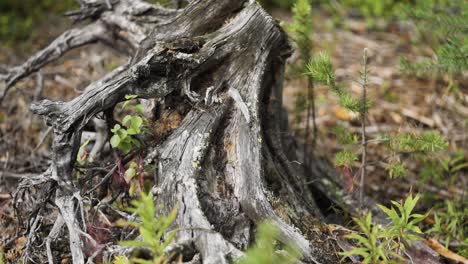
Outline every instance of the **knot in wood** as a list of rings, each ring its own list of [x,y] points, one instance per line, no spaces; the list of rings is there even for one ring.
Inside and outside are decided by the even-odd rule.
[[[149,65],[144,65],[138,64],[136,65],[135,65],[131,68],[130,73],[132,80],[136,82],[140,80],[142,80],[150,76],[151,72],[151,69]]]

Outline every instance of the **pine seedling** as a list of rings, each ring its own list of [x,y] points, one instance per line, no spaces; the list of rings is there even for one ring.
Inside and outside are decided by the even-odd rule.
[[[368,64],[367,49],[364,49],[363,64],[363,71],[361,72],[362,86],[362,98],[359,111],[361,119],[361,137],[362,153],[361,161],[362,163],[361,168],[360,187],[360,191],[359,200],[361,207],[363,202],[364,182],[366,174],[367,157],[366,159],[367,151],[366,126],[366,122],[367,104],[367,87],[368,81],[367,77],[368,71]]]
[[[359,113],[361,124],[361,131],[360,135],[361,145],[361,169],[359,201],[362,203],[363,185],[366,174],[366,158],[367,143],[372,142],[383,143],[391,153],[389,162],[386,167],[389,174],[390,178],[399,178],[407,175],[407,171],[404,162],[400,161],[400,155],[404,153],[415,154],[426,156],[430,153],[434,153],[444,150],[448,147],[448,143],[438,132],[434,131],[425,132],[418,134],[407,134],[387,135],[374,139],[367,139],[366,130],[366,115],[371,104],[367,97],[368,69],[368,63],[367,52],[365,49],[363,59],[363,64],[361,74],[362,97],[360,99],[352,96],[341,84],[337,83],[333,67],[330,60],[330,56],[326,53],[320,53],[313,57],[308,64],[306,74],[313,76],[315,81],[324,85],[328,86],[331,91],[338,96],[340,106],[350,111]],[[349,151],[344,151],[336,154],[334,165],[343,168],[344,175],[347,180],[347,189],[352,190],[349,186],[349,179],[354,177],[350,173],[353,165],[354,167],[355,155],[350,155]],[[357,145],[358,137],[348,132],[343,128],[339,128],[334,130],[339,143],[343,145]]]
[[[361,169],[360,186],[359,203],[362,205],[364,187],[364,181],[366,173],[366,168],[367,142],[365,129],[366,127],[366,115],[371,103],[367,100],[368,70],[368,60],[367,49],[364,49],[363,62],[361,74],[361,78],[362,96],[360,100],[354,97],[344,88],[337,83],[333,67],[330,60],[330,56],[326,53],[320,53],[312,59],[307,66],[307,71],[306,73],[318,82],[328,86],[339,98],[339,104],[346,109],[359,113],[361,121],[361,150],[362,154],[361,159]],[[346,165],[348,167],[351,161],[349,153],[341,153],[335,159],[335,166],[341,166],[346,163],[336,162],[346,160],[343,158],[348,158]]]
[[[363,105],[361,100],[352,96],[346,89],[336,82],[336,78],[333,66],[331,63],[330,56],[328,53],[320,52],[312,58],[309,62],[306,67],[306,74],[312,77],[316,82],[324,85],[328,87],[334,93],[338,96],[340,105],[341,106],[346,109],[355,112],[367,111],[370,106],[370,102],[368,101]]]
[[[308,0],[297,0],[292,9],[293,17],[293,22],[286,26],[287,31],[289,32],[292,38],[297,45],[302,61],[301,69],[305,69],[305,64],[310,60],[310,51],[313,50],[311,35],[313,31],[313,27],[311,17],[311,5]],[[310,121],[312,118],[312,145],[315,146],[316,142],[317,133],[316,118],[315,105],[314,82],[312,76],[307,76],[307,91],[305,103],[307,113],[306,116],[306,125],[304,137],[304,153],[307,154],[307,145],[309,137]],[[301,100],[300,97],[296,100]]]
[[[306,74],[310,75],[315,81],[324,85],[328,86],[331,90],[340,95],[341,91],[336,85],[336,79],[334,69],[330,59],[330,55],[324,52],[320,52],[312,58],[306,66]]]
[[[312,9],[310,4],[308,0],[297,0],[292,9],[293,17],[293,22],[286,26],[287,31],[289,32],[292,38],[297,45],[303,61],[306,62],[310,59],[310,52],[312,49],[312,42],[310,37],[313,31],[313,27],[311,17],[311,13]]]

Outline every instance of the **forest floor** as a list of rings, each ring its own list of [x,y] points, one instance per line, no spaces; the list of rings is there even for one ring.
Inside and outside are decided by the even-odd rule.
[[[413,58],[430,54],[429,48],[421,44],[413,45],[408,31],[403,27],[392,24],[384,25],[380,30],[370,30],[362,19],[347,18],[341,23],[346,26],[335,28],[330,18],[323,16],[314,17],[315,32],[313,36],[314,52],[323,51],[330,52],[338,79],[346,83],[354,93],[360,94],[359,75],[364,47],[369,50],[370,58],[369,96],[374,104],[368,114],[367,134],[371,138],[377,138],[380,133],[416,132],[438,130],[450,144],[447,152],[441,153],[440,160],[451,160],[457,152],[468,149],[468,76],[463,76],[456,91],[448,89],[447,79],[441,78],[407,76],[399,71],[399,56]],[[99,45],[77,49],[35,75],[19,83],[9,94],[0,109],[0,244],[6,251],[6,260],[18,258],[26,241],[25,237],[17,235],[18,220],[13,213],[12,195],[21,177],[41,173],[50,155],[51,134],[42,119],[32,114],[28,108],[31,102],[40,98],[66,101],[81,93],[86,85],[127,60]],[[416,157],[404,157],[409,172],[407,178],[389,179],[386,169],[389,154],[380,144],[370,144],[365,192],[379,203],[389,204],[390,200],[401,200],[411,192],[424,192],[424,200],[419,209],[426,209],[447,200],[454,201],[463,197],[468,181],[468,172],[466,168],[451,175],[441,175],[442,181],[434,179],[434,175],[425,175],[426,163]],[[360,123],[356,115],[338,106],[337,99],[326,87],[316,86],[315,91],[318,133],[316,148],[313,152],[317,155],[332,160],[335,153],[343,148],[337,141],[332,129],[338,125],[345,126],[351,131],[359,133]],[[290,126],[302,145],[305,123],[305,111],[296,101],[305,95],[306,80],[290,66],[298,64],[298,54],[293,54],[289,61],[284,88],[284,103],[289,113]],[[55,28],[38,28],[49,33],[25,49],[0,47],[0,64],[17,65],[63,30],[62,25]],[[284,21],[290,20],[290,14],[283,11],[274,11],[274,15]],[[468,160],[467,153],[463,153],[463,161]]]
[[[451,90],[446,76],[417,76],[405,74],[400,68],[400,57],[406,57],[414,60],[422,56],[432,56],[430,48],[422,43],[412,43],[409,30],[395,24],[384,24],[381,29],[368,30],[365,20],[348,18],[341,23],[346,26],[339,28],[334,28],[331,19],[323,16],[317,16],[315,25],[313,38],[314,53],[323,52],[330,53],[337,79],[358,96],[361,92],[361,78],[363,50],[367,48],[369,55],[369,79],[367,92],[372,104],[367,116],[367,136],[371,139],[376,139],[383,134],[410,133],[420,133],[426,131],[438,131],[449,143],[448,151],[438,154],[441,160],[451,160],[456,154],[463,156],[462,161],[468,161],[468,94],[468,74],[460,77],[457,90]],[[390,155],[381,144],[368,144],[368,175],[366,179],[366,194],[373,197],[380,203],[390,203],[390,200],[399,200],[405,197],[411,192],[423,192],[427,194],[428,206],[436,199],[438,201],[460,199],[468,183],[468,172],[466,168],[455,175],[441,175],[446,177],[442,183],[434,179],[436,175],[424,175],[424,169],[429,165],[417,157],[408,156],[403,158],[408,168],[408,176],[394,180],[390,179],[386,167]],[[338,99],[329,88],[318,85],[314,88],[316,104],[316,122],[318,129],[317,146],[314,153],[332,160],[335,153],[345,148],[336,141],[335,126],[343,126],[353,133],[360,134],[361,126],[359,115],[339,106]],[[289,114],[290,126],[296,134],[299,141],[303,143],[306,118],[306,112],[299,99],[306,97],[307,80],[293,66],[298,64],[299,56],[297,50],[290,59],[284,86],[284,104]],[[288,22],[288,15],[280,13],[278,16]],[[449,184],[449,176],[453,177],[453,184]]]

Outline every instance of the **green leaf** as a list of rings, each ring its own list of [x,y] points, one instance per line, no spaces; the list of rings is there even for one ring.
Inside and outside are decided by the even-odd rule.
[[[127,115],[123,118],[122,123],[123,125],[127,126],[127,123],[129,123],[132,117],[131,115]]]
[[[354,239],[358,241],[361,244],[368,248],[370,248],[372,247],[367,238],[364,237],[358,234],[351,234],[344,236],[349,239]]]
[[[135,106],[135,110],[140,114],[144,114],[144,106],[141,104],[139,104]]]
[[[118,255],[120,256],[115,256],[113,262],[111,263],[116,264],[131,264],[130,260],[125,256]]]
[[[126,139],[127,139],[128,133],[125,129],[119,129],[116,133],[120,138],[122,141]]]
[[[120,137],[116,134],[112,136],[110,140],[110,143],[113,148],[117,148],[119,145],[121,141]]]
[[[127,183],[129,183],[131,180],[136,174],[136,170],[133,168],[131,167],[125,171],[125,175],[124,177]]]
[[[415,196],[413,200],[411,193],[407,198],[404,203],[404,210],[408,216],[410,215],[416,205],[416,204],[420,198],[420,196],[418,195]]]
[[[138,166],[138,165],[135,161],[131,161],[129,165],[130,168],[137,168]]]
[[[366,257],[370,255],[367,248],[354,248],[348,251],[338,253],[346,257],[354,255],[359,255],[365,257]]]
[[[130,103],[130,101],[125,101],[122,105],[122,109],[125,109]]]
[[[131,150],[131,146],[130,142],[126,141],[121,141],[119,145],[119,149],[125,153],[126,154],[130,152]]]
[[[118,124],[115,124],[114,128],[110,130],[112,131],[111,132],[115,133],[114,134],[118,132],[121,128],[122,127]]]
[[[141,133],[141,129],[140,129],[143,123],[143,119],[141,117],[137,116],[132,116],[131,119],[131,124],[129,128],[127,130],[128,134],[133,135],[135,135]]]
[[[454,173],[459,171],[465,168],[468,168],[468,162],[465,163],[463,163],[453,167],[453,168],[450,170]]]
[[[139,134],[137,130],[136,131],[133,127],[129,127],[126,131],[129,135],[135,135]]]
[[[137,116],[132,116],[131,121],[132,127],[136,128],[140,128],[141,127],[143,123],[143,119],[141,117]]]
[[[376,205],[394,222],[395,222],[399,219],[399,215],[398,214],[394,209],[392,206],[392,208],[388,208],[382,205]]]
[[[138,97],[138,95],[134,95],[128,94],[130,95],[125,95],[125,99],[128,100],[134,99]]]
[[[139,231],[143,238],[143,241],[147,241],[149,242],[153,240],[154,234],[154,233],[150,231],[152,230],[145,229],[147,228],[140,227]]]
[[[435,131],[431,132],[423,132],[419,139],[420,141],[419,145],[419,149],[422,151],[429,152],[433,152],[437,151],[444,150],[448,147],[448,142],[443,139],[439,132]]]

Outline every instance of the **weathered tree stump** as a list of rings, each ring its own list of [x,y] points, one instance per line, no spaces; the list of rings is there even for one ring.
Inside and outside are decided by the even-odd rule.
[[[147,145],[145,163],[157,166],[157,178],[153,188],[158,203],[163,202],[166,208],[179,207],[176,225],[180,228],[175,243],[189,243],[200,255],[203,263],[226,263],[243,255],[242,251],[252,242],[255,223],[268,218],[280,229],[280,242],[291,244],[300,250],[306,263],[337,263],[339,258],[334,252],[333,241],[325,239],[318,227],[324,218],[324,213],[331,202],[346,206],[340,199],[340,187],[333,179],[333,173],[323,161],[313,160],[307,174],[297,160],[293,139],[288,137],[286,115],[282,107],[282,85],[285,61],[291,52],[286,35],[274,20],[253,0],[191,0],[181,9],[167,9],[138,0],[79,0],[82,9],[67,14],[74,20],[91,22],[66,32],[23,64],[8,70],[0,75],[6,84],[5,94],[15,83],[76,47],[98,42],[129,56],[129,62],[88,86],[85,93],[68,102],[42,101],[31,106],[33,112],[43,116],[54,132],[52,164],[46,172],[36,177],[23,180],[16,196],[24,195],[24,191],[38,185],[42,186],[42,198],[28,222],[29,232],[35,232],[32,228],[50,196],[60,213],[56,222],[45,240],[49,262],[53,262],[54,253],[50,245],[58,236],[62,227],[66,225],[73,263],[85,263],[82,234],[86,232],[83,198],[88,190],[83,190],[73,178],[75,161],[83,128],[100,113],[112,113],[114,107],[128,94],[135,94],[142,98],[167,102],[160,107],[163,113],[168,107],[185,109],[181,124],[153,145]],[[177,6],[182,6],[184,1],[175,1]]]

